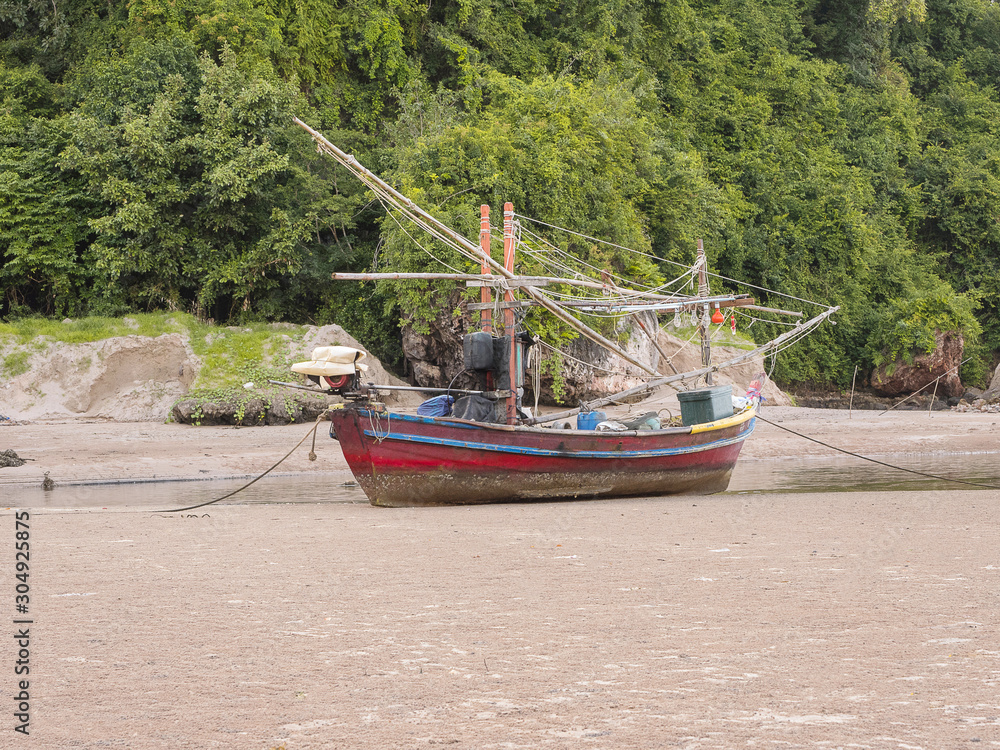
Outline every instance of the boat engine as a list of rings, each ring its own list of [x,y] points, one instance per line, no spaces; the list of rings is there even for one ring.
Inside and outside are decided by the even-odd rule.
[[[506,390],[510,385],[511,349],[510,336],[494,336],[490,333],[481,331],[467,334],[463,337],[463,363],[466,370],[476,373],[479,378],[481,389],[489,391],[495,389]],[[518,411],[520,410],[524,387],[526,363],[525,351],[536,343],[529,333],[523,331],[516,334],[515,384]],[[495,421],[505,421],[506,417],[504,401],[496,398],[495,411]]]
[[[313,349],[311,361],[292,364],[291,371],[305,375],[316,384],[321,386],[328,394],[348,397],[361,391],[361,373],[367,371],[368,366],[360,361],[368,354],[356,348],[340,346],[326,346]]]

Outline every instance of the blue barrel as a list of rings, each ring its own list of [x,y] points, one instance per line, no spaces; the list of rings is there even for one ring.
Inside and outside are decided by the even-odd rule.
[[[594,411],[584,413],[582,412],[577,415],[577,430],[594,430],[599,423],[606,420],[606,414],[603,412]]]

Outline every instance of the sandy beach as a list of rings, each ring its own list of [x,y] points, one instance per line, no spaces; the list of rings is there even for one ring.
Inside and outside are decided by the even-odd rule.
[[[306,434],[309,425],[240,429],[65,421],[0,427],[0,445],[33,460],[23,467],[0,469],[8,552],[7,617],[30,617],[30,677],[14,677],[17,647],[1,648],[4,747],[253,748],[697,748],[784,747],[943,748],[1000,746],[1000,490],[970,488],[911,492],[784,492],[398,510],[323,500],[292,504],[217,505],[184,515],[157,514],[142,505],[143,484],[136,484],[135,504],[101,509],[101,486],[76,483],[254,476],[275,462]],[[992,414],[840,412],[768,406],[764,418],[850,450],[941,469],[956,454],[995,464],[1000,458],[1000,416]],[[14,612],[15,515],[20,498],[34,497],[45,471],[57,483],[45,508],[30,508],[30,608],[26,616]],[[743,462],[819,460],[828,450],[761,422],[744,449]],[[308,460],[308,441],[274,473],[307,474],[336,483],[350,478],[336,445],[320,430],[315,463]],[[30,738],[15,734],[17,679],[30,679]],[[90,486],[93,507],[59,509],[59,493]],[[179,502],[190,483],[176,483]]]
[[[313,424],[264,427],[200,427],[152,422],[124,423],[94,420],[62,420],[0,427],[0,450],[11,449],[30,461],[24,467],[0,469],[0,488],[15,498],[18,486],[40,486],[46,472],[58,484],[254,477],[275,463],[308,434]],[[760,414],[767,420],[839,447],[872,456],[942,456],[948,454],[1000,453],[1000,414],[908,411],[853,411],[768,406]],[[760,420],[741,453],[741,461],[835,455],[823,446],[806,441]],[[309,461],[310,438],[274,471],[274,476],[331,473],[331,481],[346,481],[352,476],[335,441],[329,439],[327,422],[316,433],[316,461]],[[636,409],[656,408],[659,404],[649,400]]]

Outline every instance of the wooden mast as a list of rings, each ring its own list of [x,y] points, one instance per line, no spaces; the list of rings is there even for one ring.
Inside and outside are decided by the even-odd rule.
[[[513,309],[508,305],[503,311],[504,325],[504,335],[509,338],[509,388],[511,395],[506,398],[506,422],[509,426],[517,423],[516,407],[517,403],[517,348]],[[512,202],[505,202],[504,207],[503,232],[504,268],[512,276],[514,268],[514,259],[513,206]],[[504,290],[504,301],[510,303],[514,301],[513,293],[509,286]]]
[[[482,251],[481,271],[483,275],[491,275],[491,270],[487,259],[491,257],[490,212],[490,207],[486,205],[481,205],[480,247]],[[484,306],[481,312],[481,327],[484,332],[491,333],[493,329],[492,320],[492,295],[490,287],[484,284],[481,290],[481,302]]]
[[[704,368],[711,368],[710,323],[709,313],[710,305],[706,302],[703,308],[703,313],[699,325],[701,336],[701,342],[702,364]],[[697,239],[697,261],[699,265],[699,281],[698,296],[703,298],[708,297],[709,290],[707,272],[707,262],[702,239]],[[709,386],[713,384],[712,370],[709,370],[706,375],[706,382]]]

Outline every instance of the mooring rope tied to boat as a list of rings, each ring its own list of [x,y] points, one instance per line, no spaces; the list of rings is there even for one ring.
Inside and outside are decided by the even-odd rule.
[[[933,479],[989,489],[1000,489],[998,485],[975,482],[951,478],[907,468],[891,464],[831,445],[825,442],[788,428],[762,417],[758,413],[757,418],[764,422],[777,428],[841,453],[889,468]]]
[[[385,432],[381,432],[381,415],[373,411],[369,411],[369,423],[375,438],[378,443],[383,442],[391,433],[391,412],[387,413],[387,419]]]
[[[316,460],[315,447],[315,436],[320,424],[331,410],[327,409],[318,416],[313,426],[292,449],[268,469],[241,487],[225,495],[210,501],[182,508],[151,511],[155,513],[174,513],[183,512],[207,506],[229,498],[249,487],[267,475],[283,462],[312,435],[313,441],[309,456],[309,460]]]
[[[756,418],[770,425],[835,451],[866,461],[892,469],[942,481],[989,489],[1000,489],[1000,486],[951,478],[894,465],[841,448],[783,426],[763,417],[758,413]],[[312,435],[313,441],[309,456],[310,460],[315,460],[315,437],[319,426],[330,410],[326,409],[316,420],[313,426],[292,449],[268,469],[241,487],[213,500],[181,508],[152,511],[154,513],[175,513],[184,512],[208,506],[229,498],[248,488],[267,475],[283,462]],[[388,428],[382,439],[389,435]],[[373,431],[378,432],[373,423]]]

